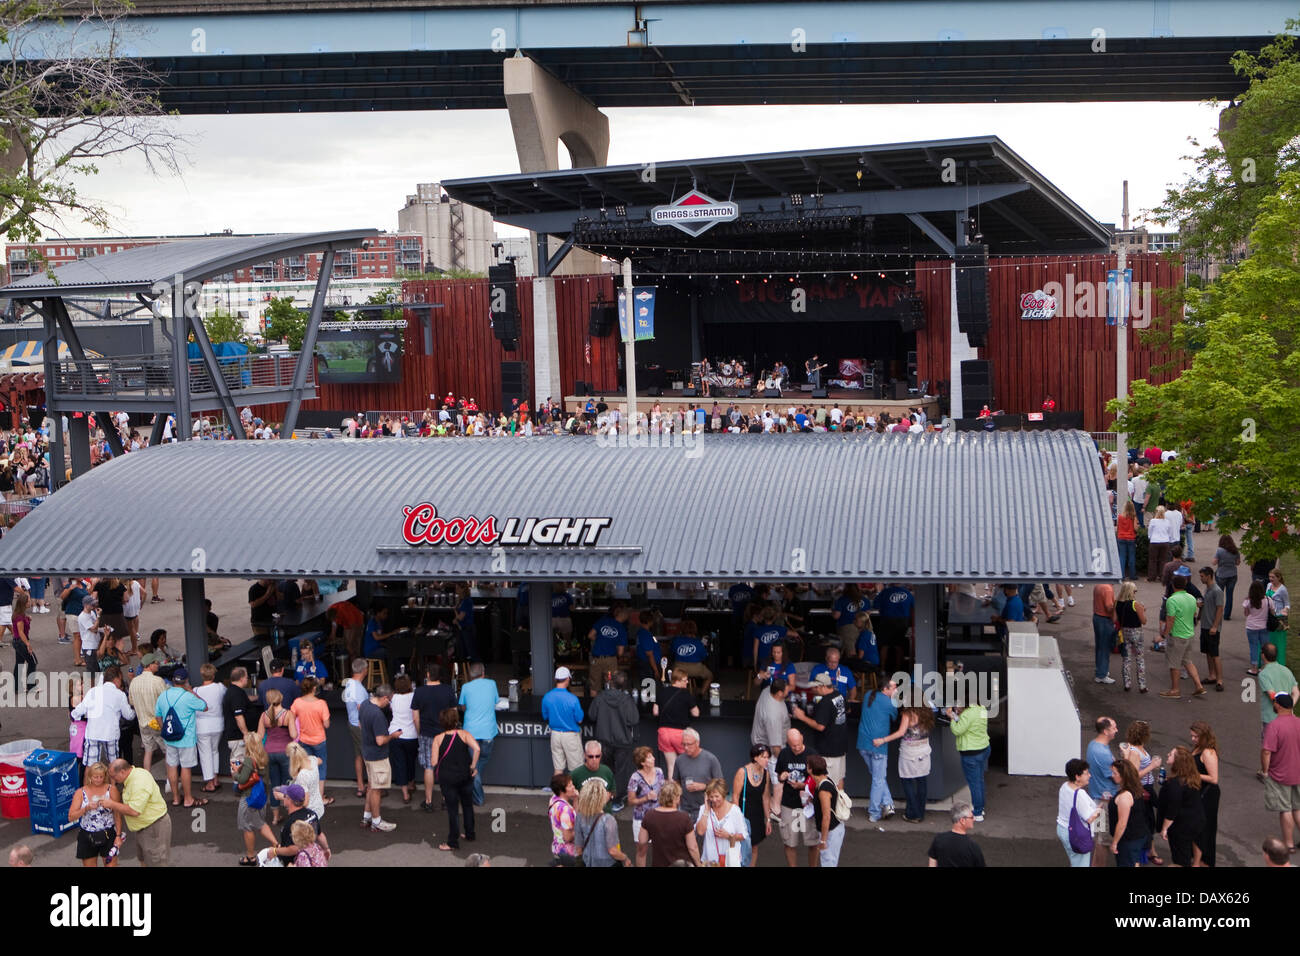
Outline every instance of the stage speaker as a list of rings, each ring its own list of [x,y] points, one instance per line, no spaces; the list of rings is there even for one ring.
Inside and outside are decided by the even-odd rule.
[[[592,394],[592,391],[589,383],[583,380],[575,380],[574,387],[575,394],[581,396],[588,396]]]
[[[687,387],[682,390],[682,397],[692,398],[697,397],[697,389],[694,387]]]
[[[501,391],[502,397],[501,410],[509,413],[515,406],[516,402],[523,403],[528,399],[530,390],[528,379],[528,362],[500,362],[501,376]]]
[[[920,294],[913,291],[900,297],[896,306],[902,331],[909,332],[923,330],[926,324],[924,302]]]
[[[814,399],[824,399],[828,398],[828,390],[824,388],[814,388],[810,396]]]
[[[517,300],[517,288],[515,267],[512,262],[489,266],[489,306],[494,337],[506,344],[507,350],[514,351],[518,346],[513,344],[520,336],[520,324]]]
[[[992,374],[991,362],[987,360],[969,360],[961,362],[962,402],[962,418],[976,418],[986,403],[992,409],[993,405]]]
[[[781,398],[781,392],[776,389],[764,389],[762,393],[762,397],[767,398]]]
[[[895,401],[900,400],[907,400],[910,396],[908,383],[904,380],[893,380],[890,385],[890,398]]]
[[[735,397],[740,398],[752,398],[752,389],[748,388],[741,388],[736,391]]]
[[[589,336],[596,338],[602,338],[612,334],[617,325],[617,304],[599,302],[591,305],[589,320]]]
[[[649,397],[662,397],[663,393],[663,388],[655,386],[648,389],[647,393]]]
[[[986,245],[957,247],[954,258],[957,266],[957,305],[959,329],[966,334],[972,346],[981,347],[986,344],[989,325],[988,250]]]

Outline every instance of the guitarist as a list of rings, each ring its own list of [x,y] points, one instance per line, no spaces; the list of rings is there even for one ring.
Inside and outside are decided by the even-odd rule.
[[[827,366],[818,362],[819,356],[815,353],[805,364],[807,379],[814,389],[820,389],[821,385],[820,374],[821,370]]]

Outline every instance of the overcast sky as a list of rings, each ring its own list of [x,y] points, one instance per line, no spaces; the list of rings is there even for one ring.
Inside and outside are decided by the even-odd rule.
[[[82,181],[81,190],[109,205],[117,235],[194,234],[230,229],[239,232],[309,231],[367,227],[395,230],[397,212],[417,182],[519,172],[507,113],[503,111],[305,114],[254,116],[177,117],[165,121],[189,140],[190,163],[181,177],[155,177],[137,160],[101,163],[100,174]],[[1188,136],[1204,137],[1216,127],[1216,109],[1190,103],[1088,104],[1037,105],[742,107],[611,109],[611,164],[698,158],[767,151],[865,145],[994,134],[1097,219],[1112,223],[1120,220],[1122,180],[1129,179],[1133,219],[1162,200],[1166,186],[1183,180],[1192,165],[1180,158],[1190,151]],[[90,229],[76,221],[65,224],[64,235],[86,235]]]

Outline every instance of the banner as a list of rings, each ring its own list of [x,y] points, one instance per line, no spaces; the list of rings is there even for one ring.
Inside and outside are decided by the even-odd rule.
[[[825,279],[804,277],[793,283],[788,278],[746,279],[722,283],[715,294],[702,296],[699,304],[701,319],[706,323],[726,323],[749,324],[757,322],[797,323],[812,322],[899,322],[904,307],[898,300],[909,291],[902,286],[872,281],[864,276],[857,280],[835,277]]]
[[[634,304],[635,326],[635,340],[654,340],[654,310],[656,287],[634,287],[632,291]],[[625,343],[628,337],[627,326],[626,289],[618,289],[618,315],[621,339]]]
[[[829,383],[834,383],[844,388],[856,389],[865,388],[866,374],[870,366],[866,359],[859,358],[853,359],[840,359],[838,363],[838,375],[832,378]]]
[[[1125,269],[1122,273],[1117,269],[1107,271],[1107,325],[1112,326],[1116,325],[1117,321],[1126,326],[1131,313],[1131,299],[1132,269]]]

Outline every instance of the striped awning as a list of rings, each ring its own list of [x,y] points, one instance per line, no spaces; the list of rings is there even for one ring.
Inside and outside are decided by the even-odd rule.
[[[15,366],[43,365],[43,342],[37,338],[14,343],[0,351],[0,364],[7,364]],[[64,340],[58,340],[58,360],[70,360],[74,357]],[[85,349],[86,357],[99,358],[104,356],[93,350]]]

